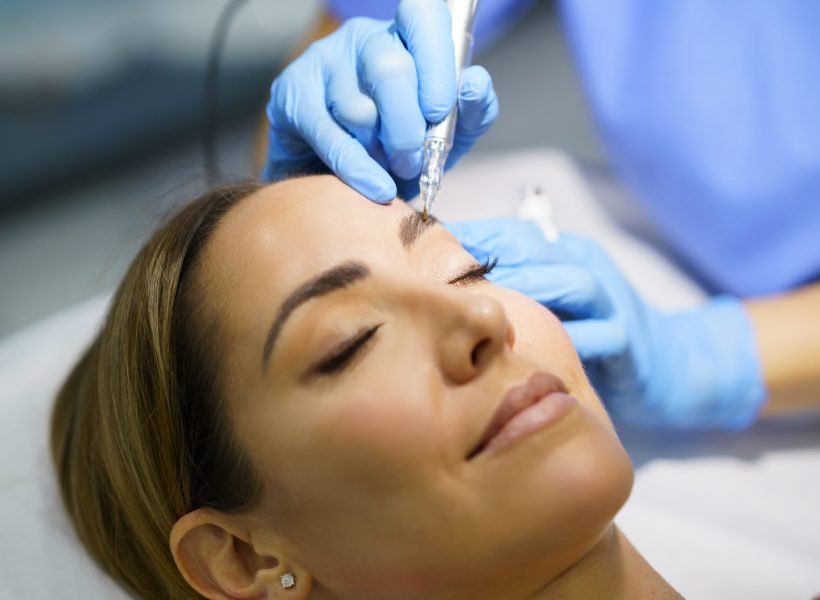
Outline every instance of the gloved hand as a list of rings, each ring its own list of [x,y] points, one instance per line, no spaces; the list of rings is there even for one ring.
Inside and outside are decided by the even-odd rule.
[[[635,292],[601,248],[589,240],[563,232],[556,242],[546,242],[535,223],[510,218],[451,224],[447,227],[479,261],[493,255],[500,260],[489,278],[496,283],[529,295],[560,315],[593,384],[614,417],[636,425],[657,428],[692,429],[715,427],[742,429],[753,423],[766,396],[751,324],[739,300],[720,296],[691,311],[663,312],[648,306]]]
[[[498,103],[488,72],[476,65],[463,70],[458,96],[449,11],[441,0],[400,0],[395,21],[381,21],[364,18],[348,19],[335,33],[314,43],[273,81],[267,114],[270,123],[268,156],[262,177],[273,181],[295,172],[331,171],[360,193],[377,202],[389,202],[399,193],[407,200],[418,193],[418,179],[422,164],[422,147],[427,124],[440,122],[458,101],[459,111],[455,140],[446,167],[452,166],[490,126],[498,114]]]

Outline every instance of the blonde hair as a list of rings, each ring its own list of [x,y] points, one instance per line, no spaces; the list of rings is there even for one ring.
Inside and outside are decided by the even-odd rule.
[[[64,504],[83,546],[109,575],[142,598],[199,598],[178,572],[169,548],[169,533],[177,519],[202,505],[234,513],[254,505],[261,493],[261,484],[246,454],[233,435],[219,386],[218,365],[213,351],[214,333],[197,300],[196,272],[201,253],[218,223],[231,207],[260,188],[259,183],[247,182],[211,190],[179,210],[155,234],[136,257],[114,297],[105,324],[61,388],[53,410],[51,425],[51,449]]]

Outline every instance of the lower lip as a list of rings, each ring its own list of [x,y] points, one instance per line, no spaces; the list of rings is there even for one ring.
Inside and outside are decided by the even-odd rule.
[[[577,399],[567,394],[559,392],[555,392],[547,395],[513,417],[504,426],[487,444],[480,454],[494,454],[523,438],[554,425],[570,412],[578,403]]]

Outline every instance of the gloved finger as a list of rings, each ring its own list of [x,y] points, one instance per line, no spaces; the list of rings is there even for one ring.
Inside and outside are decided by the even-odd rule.
[[[361,91],[357,78],[344,68],[331,66],[327,70],[326,105],[333,118],[366,147],[374,145],[378,137],[379,115],[375,102],[371,97]]]
[[[360,52],[359,75],[362,87],[374,100],[380,117],[379,138],[386,153],[391,170],[399,177],[407,179],[419,176],[422,160],[422,147],[427,124],[419,106],[418,94],[419,84],[413,59],[396,35],[387,31],[371,36],[363,45]]]
[[[596,279],[588,270],[577,266],[564,264],[554,265],[525,264],[517,267],[507,268],[497,266],[487,277],[498,285],[515,290],[532,298],[548,308],[561,314],[562,318],[577,319],[602,319],[609,316],[613,310],[609,298]]]
[[[561,238],[555,242],[547,241],[541,229],[534,222],[513,217],[496,218],[445,224],[445,226],[476,259],[498,258],[500,265],[511,267],[526,264],[577,263],[574,254],[568,253],[561,242]]]
[[[582,361],[605,359],[610,359],[624,353],[627,345],[627,334],[621,323],[612,319],[591,319],[585,320],[564,322],[563,324],[573,343]]]
[[[562,232],[560,242],[569,254],[577,258],[578,261],[583,264],[589,264],[592,262],[599,262],[603,260],[611,262],[607,253],[597,242],[592,239],[576,233],[568,232]]]
[[[390,202],[396,195],[396,185],[389,175],[366,151],[363,146],[337,123],[322,105],[322,110],[308,110],[311,121],[302,120],[302,129],[306,140],[316,153],[335,174],[346,183],[370,199],[380,203]]]
[[[535,224],[512,217],[502,217],[498,218],[458,222],[445,224],[446,229],[455,236],[465,249],[480,261],[490,256],[504,256],[507,261],[513,260],[511,254],[524,258],[528,253],[523,251],[519,240],[526,239],[546,242]]]
[[[351,77],[341,70],[329,69],[326,100],[329,111],[335,120],[363,146],[369,156],[374,160],[386,171],[390,171],[390,163],[378,136],[379,118],[377,108],[372,98],[361,92],[355,77]],[[393,177],[395,182],[398,187],[401,181]]]
[[[472,147],[475,142],[489,129],[499,114],[499,103],[489,73],[482,66],[471,66],[462,73],[458,102],[459,110],[454,143],[447,162],[447,169],[451,166]]]
[[[418,90],[415,96],[425,120],[431,123],[438,123],[446,117],[456,102],[457,90],[455,55],[451,31],[451,18],[445,2],[438,0],[401,0],[397,8],[396,29],[401,39],[414,60],[418,76]]]

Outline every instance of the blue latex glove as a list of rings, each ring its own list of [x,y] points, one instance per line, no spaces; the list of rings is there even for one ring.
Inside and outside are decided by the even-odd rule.
[[[562,233],[557,242],[548,243],[534,223],[511,218],[450,224],[448,228],[479,261],[491,256],[500,259],[489,279],[530,296],[560,315],[593,384],[614,417],[625,422],[653,428],[696,429],[714,427],[741,429],[753,423],[766,396],[750,322],[739,300],[720,296],[691,311],[663,312],[646,305],[599,246],[580,236]]]
[[[267,112],[269,123],[269,150],[262,178],[273,181],[294,173],[332,171],[353,188],[374,201],[389,202],[399,193],[405,198],[416,196],[422,163],[422,147],[427,124],[440,122],[458,101],[459,115],[455,140],[446,166],[452,166],[490,126],[498,114],[498,103],[488,72],[474,65],[463,71],[458,97],[456,93],[456,73],[449,12],[442,0],[401,0],[394,22],[360,18],[347,20],[336,32],[312,45],[273,81]]]

